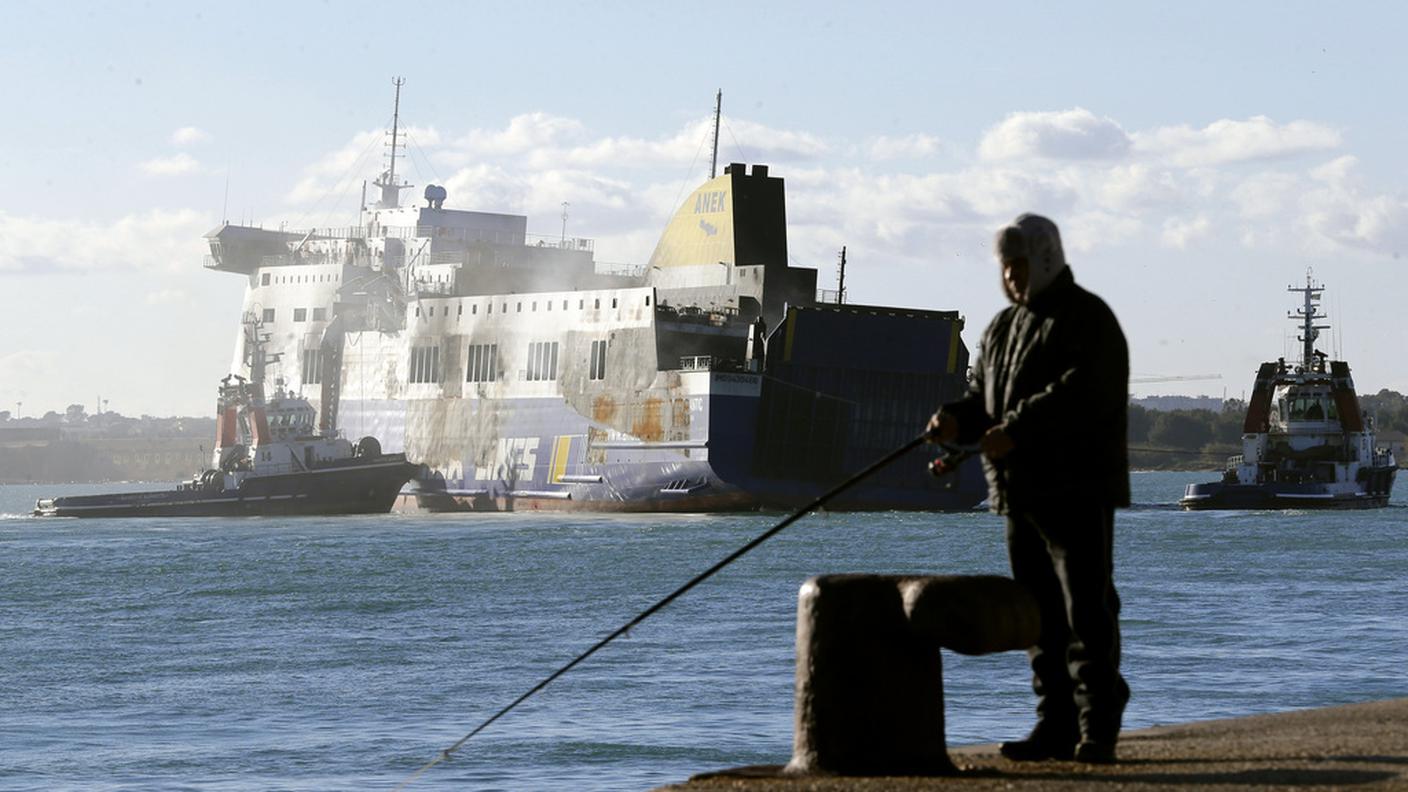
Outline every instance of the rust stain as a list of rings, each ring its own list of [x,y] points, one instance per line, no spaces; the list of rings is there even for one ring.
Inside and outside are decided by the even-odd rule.
[[[599,423],[606,424],[610,424],[614,418],[617,412],[617,405],[613,399],[607,394],[601,394],[595,398],[593,402],[592,413],[593,420]]]
[[[690,424],[690,418],[689,401],[685,398],[675,398],[672,402],[672,431],[676,434],[683,432],[683,436],[688,436],[687,430]]]
[[[588,464],[604,464],[606,460],[606,450],[596,445],[607,438],[607,432],[602,430],[590,427],[587,433],[587,443],[586,460]]]
[[[664,429],[661,421],[662,415],[662,399],[655,397],[649,397],[640,405],[631,426],[631,434],[645,441],[661,441],[664,437]]]

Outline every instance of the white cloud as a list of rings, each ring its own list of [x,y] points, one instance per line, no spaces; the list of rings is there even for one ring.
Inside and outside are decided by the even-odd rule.
[[[1357,178],[1358,159],[1350,154],[1335,159],[1310,171],[1310,176],[1317,181],[1333,184],[1346,184]]]
[[[1396,258],[1408,252],[1408,201],[1401,195],[1378,194],[1362,195],[1357,192],[1332,189],[1309,192],[1303,199],[1305,225],[1322,241],[1331,245],[1363,250]]]
[[[56,373],[53,354],[38,350],[23,350],[0,356],[0,382],[17,383],[44,381]]]
[[[377,189],[370,184],[386,167],[385,155],[390,134],[381,130],[357,132],[340,147],[323,155],[304,168],[294,185],[283,197],[285,203],[294,205],[307,204],[323,204],[326,210],[329,199],[341,209],[346,209],[349,203],[355,212],[361,181],[367,181],[369,201]],[[406,181],[422,169],[421,163],[434,156],[443,143],[440,133],[433,127],[413,127],[403,127],[398,149],[397,168],[397,183]],[[427,174],[423,180],[428,182],[433,177]]]
[[[1069,252],[1089,253],[1100,248],[1117,246],[1138,238],[1144,232],[1145,224],[1138,217],[1101,210],[1075,212],[1066,222],[1061,223],[1063,245]]]
[[[151,292],[146,295],[146,303],[150,305],[163,305],[185,303],[188,299],[188,294],[184,289],[172,288]]]
[[[211,137],[209,133],[195,126],[187,126],[176,129],[171,136],[171,142],[176,145],[181,146],[201,143],[209,141]]]
[[[452,142],[446,153],[446,160],[455,165],[475,163],[488,159],[521,154],[541,148],[558,148],[579,137],[584,127],[580,121],[540,112],[534,112],[513,117],[502,130],[473,130]]]
[[[1245,178],[1227,193],[1227,198],[1243,218],[1254,220],[1264,220],[1279,216],[1283,221],[1294,209],[1295,201],[1303,187],[1302,180],[1295,174],[1276,171],[1251,174]]]
[[[1070,110],[1051,112],[1014,112],[984,134],[979,146],[979,155],[987,161],[1027,159],[1083,160],[1120,158],[1127,153],[1131,144],[1129,135],[1112,119],[1098,117],[1086,109],[1078,107]]]
[[[199,264],[205,252],[203,236],[215,223],[208,215],[191,210],[152,210],[144,213],[129,215],[111,223],[103,224],[79,221],[15,216],[0,212],[0,272],[80,271],[106,269],[140,269],[178,271]]]
[[[1062,224],[1069,249],[1083,254],[1136,242],[1178,250],[1217,239],[1281,253],[1305,245],[1383,251],[1395,247],[1401,201],[1359,189],[1354,157],[1342,156],[1311,170],[1265,164],[1267,160],[1340,146],[1340,133],[1314,121],[1274,122],[1264,117],[1128,131],[1116,120],[1079,107],[1057,112],[1012,112],[973,142],[975,158],[927,133],[870,137],[856,144],[728,117],[721,133],[721,160],[768,164],[788,181],[787,210],[796,252],[852,242],[897,261],[919,261],[940,247],[986,258],[992,229],[1024,210],[1048,214]],[[568,233],[597,237],[599,257],[613,261],[647,249],[686,192],[698,185],[706,171],[712,118],[699,118],[656,136],[595,135],[579,120],[537,112],[516,116],[501,127],[442,136],[433,129],[411,130],[417,153],[397,170],[418,184],[431,178],[412,166],[421,154],[447,169],[448,207],[527,214],[530,233],[559,233],[563,200],[570,203]],[[330,194],[341,209],[355,202],[357,183],[381,171],[384,132],[359,133],[303,170],[286,198],[313,211],[325,211]],[[969,165],[947,170],[925,160],[941,153],[971,160]],[[834,165],[838,150],[874,163]],[[689,177],[679,171],[693,160]]]
[[[200,163],[188,154],[183,152],[169,157],[159,157],[140,163],[138,167],[144,172],[150,175],[161,176],[179,175],[199,171]]]
[[[880,136],[872,139],[866,146],[866,151],[872,160],[882,161],[898,159],[920,159],[933,156],[941,152],[943,145],[939,138],[921,133],[917,133],[898,137]]]
[[[1162,242],[1167,246],[1178,249],[1185,249],[1191,242],[1208,236],[1212,224],[1206,215],[1199,215],[1190,218],[1180,217],[1174,217],[1166,219],[1163,224],[1161,238]]]
[[[1256,116],[1243,121],[1227,119],[1218,120],[1200,129],[1185,125],[1163,127],[1133,135],[1135,150],[1143,154],[1165,159],[1184,167],[1220,164],[1281,157],[1336,148],[1341,144],[1341,135],[1337,130],[1315,122],[1299,120],[1284,124],[1278,124],[1266,116]]]

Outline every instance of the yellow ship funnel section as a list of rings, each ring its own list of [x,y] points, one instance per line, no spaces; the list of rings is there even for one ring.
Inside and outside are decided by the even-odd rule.
[[[717,283],[726,282],[726,274],[719,265],[734,266],[735,259],[733,174],[727,172],[704,183],[685,200],[665,229],[649,262],[651,271],[711,264],[719,269]]]

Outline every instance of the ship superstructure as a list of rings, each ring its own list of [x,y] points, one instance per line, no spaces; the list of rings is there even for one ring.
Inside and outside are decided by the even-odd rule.
[[[968,359],[959,313],[816,302],[816,271],[788,264],[783,182],[762,165],[730,164],[683,200],[646,266],[633,270],[597,264],[590,239],[531,235],[521,215],[447,209],[445,188],[426,186],[423,206],[401,206],[392,124],[392,157],[356,227],[291,232],[226,225],[210,233],[210,268],[247,277],[244,308],[260,320],[269,350],[290,388],[316,401],[325,426],[373,436],[426,468],[408,499],[425,508],[671,510],[739,509],[798,504],[915,435],[937,404],[963,392]],[[919,454],[853,491],[850,508],[970,508],[984,496],[975,465],[947,483],[932,480]],[[243,333],[237,342],[235,370],[246,364]]]
[[[1376,446],[1373,417],[1363,414],[1347,362],[1331,360],[1314,346],[1322,331],[1330,328],[1319,304],[1323,289],[1307,272],[1305,287],[1290,286],[1287,290],[1301,294],[1302,306],[1288,316],[1300,325],[1301,360],[1289,365],[1284,358],[1260,366],[1244,422],[1243,453],[1230,458],[1221,482],[1188,485],[1180,504],[1186,509],[1361,508],[1387,506],[1398,464],[1390,451]]]

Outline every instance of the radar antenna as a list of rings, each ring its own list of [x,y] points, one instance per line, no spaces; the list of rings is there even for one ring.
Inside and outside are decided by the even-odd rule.
[[[1303,294],[1303,307],[1288,313],[1288,318],[1297,321],[1301,324],[1301,334],[1297,338],[1303,343],[1302,352],[1301,367],[1303,371],[1311,371],[1324,366],[1316,366],[1316,352],[1313,345],[1320,335],[1319,331],[1331,328],[1329,324],[1315,324],[1316,321],[1329,318],[1321,311],[1318,303],[1324,290],[1323,285],[1314,284],[1312,270],[1307,268],[1305,287],[1288,286],[1288,292],[1298,292]]]
[[[712,152],[710,178],[716,178],[717,161],[721,112],[721,101],[722,93],[720,88],[716,95],[716,105],[714,117],[714,124],[712,144]]]
[[[390,133],[391,138],[388,168],[372,183],[381,190],[381,197],[377,208],[388,209],[399,207],[399,192],[403,189],[409,189],[412,185],[406,182],[398,184],[396,180],[395,163],[398,156],[399,120],[399,96],[401,87],[405,81],[402,77],[393,78],[395,93],[393,116],[393,127]]]

